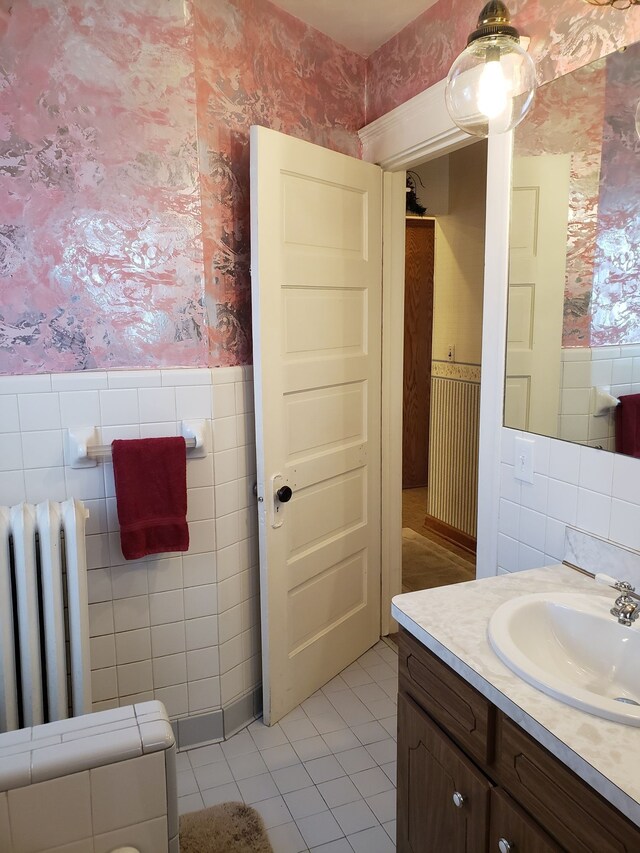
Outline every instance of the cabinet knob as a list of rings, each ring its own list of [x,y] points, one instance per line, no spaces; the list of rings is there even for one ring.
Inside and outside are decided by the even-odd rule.
[[[460,792],[456,791],[452,795],[453,804],[458,808],[462,808],[465,803],[465,798]]]
[[[516,849],[516,845],[504,838],[500,838],[498,842],[498,848],[501,853],[515,853]]]

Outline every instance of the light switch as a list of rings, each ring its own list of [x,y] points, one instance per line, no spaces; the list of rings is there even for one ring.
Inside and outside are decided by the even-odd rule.
[[[514,477],[522,481],[530,483],[534,483],[534,441],[529,440],[518,436],[514,441]]]

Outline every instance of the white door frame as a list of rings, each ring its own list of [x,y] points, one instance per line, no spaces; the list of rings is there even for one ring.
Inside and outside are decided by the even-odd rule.
[[[398,202],[400,180],[404,188],[404,170],[472,143],[476,140],[455,126],[446,111],[443,80],[361,129],[359,133],[363,146],[363,159],[377,163],[388,172],[399,172],[399,178],[389,174],[385,180],[383,232],[384,250],[382,405],[383,418],[382,445],[382,575],[381,628],[383,635],[396,629],[390,614],[391,597],[401,592],[402,549],[401,524],[398,519],[401,508],[402,408],[404,325],[404,204]],[[510,133],[490,137],[488,143],[481,397],[480,414],[477,557],[477,578],[497,574],[501,444],[503,412],[508,274],[508,246],[512,137]]]

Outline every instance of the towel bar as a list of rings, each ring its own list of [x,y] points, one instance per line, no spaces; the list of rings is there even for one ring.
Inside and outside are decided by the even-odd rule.
[[[111,459],[111,445],[98,445],[98,435],[96,427],[92,426],[68,430],[67,438],[68,444],[68,463],[71,468],[78,468],[95,467],[99,461]],[[184,437],[189,458],[198,458],[206,456],[208,452],[209,436],[210,431],[207,420],[194,420],[180,422],[180,435]]]

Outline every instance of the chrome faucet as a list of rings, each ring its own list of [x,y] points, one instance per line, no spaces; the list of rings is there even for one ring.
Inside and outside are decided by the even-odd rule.
[[[611,608],[610,613],[617,618],[619,623],[626,626],[631,626],[640,616],[640,596],[635,594],[635,587],[625,581],[617,581],[613,587],[621,593],[616,600],[615,605]]]

